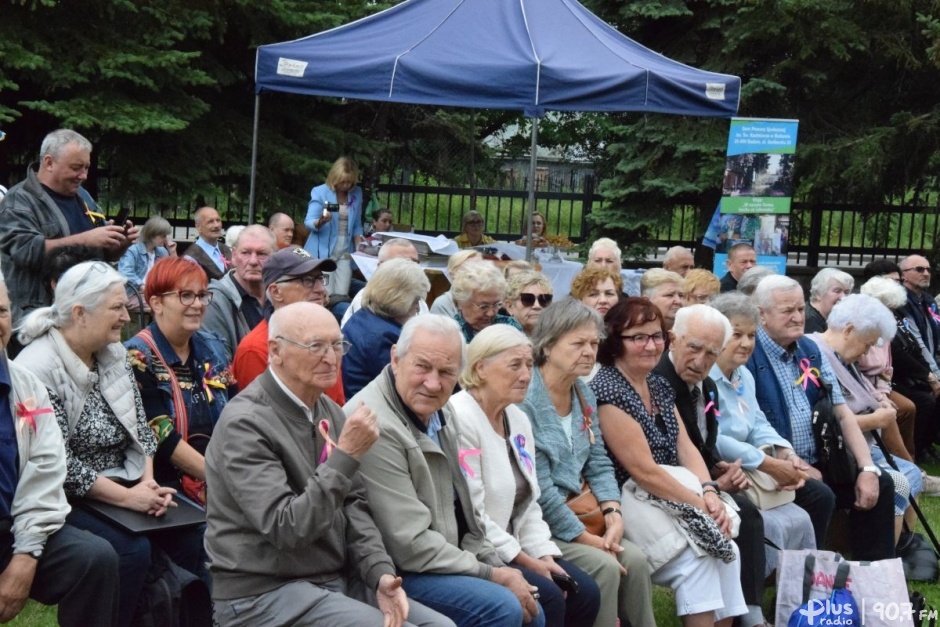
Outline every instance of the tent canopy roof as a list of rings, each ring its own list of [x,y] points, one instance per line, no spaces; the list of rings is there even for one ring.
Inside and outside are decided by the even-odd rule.
[[[259,93],[266,90],[380,101],[463,107],[519,110],[530,116],[540,116],[546,111],[638,111],[728,118],[736,114],[740,92],[740,78],[699,70],[669,59],[627,38],[573,0],[408,0],[389,9],[343,26],[293,41],[261,46],[256,59],[256,88]]]

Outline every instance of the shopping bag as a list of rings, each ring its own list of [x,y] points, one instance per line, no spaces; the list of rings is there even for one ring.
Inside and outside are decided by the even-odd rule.
[[[863,624],[867,627],[914,627],[908,592],[900,558],[869,562],[848,561],[849,573],[845,587],[853,595],[859,614],[857,624]],[[804,603],[804,576],[806,569],[806,555],[814,555],[814,564],[810,578],[809,599],[828,599],[833,591],[839,564],[845,561],[840,554],[829,551],[802,549],[781,551],[777,579],[777,603],[775,615],[775,625],[786,625],[794,611]]]

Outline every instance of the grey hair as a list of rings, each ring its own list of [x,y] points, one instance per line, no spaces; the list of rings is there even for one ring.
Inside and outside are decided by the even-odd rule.
[[[392,248],[408,248],[413,249],[417,254],[417,249],[412,242],[404,238],[393,238],[383,242],[381,247],[377,256],[379,265],[389,259],[390,252]]]
[[[774,293],[778,292],[791,291],[798,288],[802,293],[802,288],[798,282],[787,276],[774,274],[763,278],[757,286],[752,297],[755,304],[759,309],[768,309],[773,306]]]
[[[524,288],[534,285],[538,285],[545,293],[553,294],[553,286],[549,279],[543,273],[533,270],[523,270],[513,275],[508,281],[508,286],[505,298],[508,301],[514,301],[518,299]]]
[[[886,277],[877,276],[871,278],[860,287],[860,293],[876,298],[891,310],[895,310],[904,306],[907,302],[907,292],[905,288],[894,280]]]
[[[559,301],[555,302],[543,311],[540,316],[533,332],[533,355],[536,366],[545,365],[546,359],[545,351],[551,348],[566,334],[587,325],[592,325],[596,328],[599,340],[603,340],[606,336],[604,321],[596,309],[587,307],[574,297],[568,296]]]
[[[467,390],[479,387],[482,383],[476,371],[476,366],[480,363],[497,356],[510,349],[522,346],[532,348],[532,341],[522,332],[510,325],[502,324],[495,324],[485,328],[475,336],[468,346],[467,355],[467,362],[461,373],[459,380],[460,385],[463,389]]]
[[[741,318],[753,322],[756,326],[760,326],[760,321],[759,312],[755,304],[745,295],[741,293],[732,291],[714,297],[709,303],[709,305],[719,311],[730,321]]]
[[[681,337],[687,334],[689,323],[693,320],[713,326],[720,326],[724,332],[722,348],[727,344],[733,333],[733,328],[727,317],[711,305],[701,304],[695,304],[678,309],[672,331],[675,338]]]
[[[226,229],[224,235],[224,243],[230,248],[234,248],[237,242],[239,237],[246,227],[245,225],[234,225]]]
[[[688,255],[692,257],[692,253],[689,249],[682,246],[673,246],[666,251],[663,261],[664,265],[669,262],[682,256]]]
[[[845,290],[850,292],[854,287],[855,282],[853,277],[849,274],[836,268],[824,268],[813,277],[810,288],[810,296],[811,302],[816,302],[828,290],[830,282],[834,281],[840,284]]]
[[[752,296],[761,280],[767,276],[773,275],[778,273],[772,268],[767,266],[756,265],[746,270],[737,284],[736,290],[747,296]]]
[[[270,229],[260,224],[254,224],[246,227],[239,232],[232,248],[238,248],[244,238],[250,236],[255,236],[261,239],[267,240],[273,252],[276,248],[276,237]]]
[[[152,243],[155,238],[164,235],[169,236],[172,232],[172,228],[169,222],[161,216],[153,216],[148,219],[139,232],[139,240],[146,245]]]
[[[472,296],[474,291],[500,291],[500,301],[504,298],[508,288],[508,284],[500,271],[492,263],[476,263],[461,268],[453,277],[451,292],[455,303],[461,304],[469,300]]]
[[[94,312],[104,303],[112,285],[125,285],[126,279],[107,263],[100,261],[89,261],[77,264],[64,273],[56,285],[53,305],[30,311],[17,327],[19,341],[25,346],[48,332],[53,328],[62,328],[68,326],[72,320],[72,308],[80,305],[87,311]]]
[[[66,147],[70,144],[77,144],[81,150],[92,151],[92,145],[90,141],[80,134],[73,130],[69,129],[58,129],[47,134],[41,143],[40,154],[40,160],[49,154],[54,160],[61,157]]]
[[[415,301],[425,299],[430,288],[430,283],[422,268],[409,259],[397,258],[382,262],[364,288],[361,304],[365,308],[381,317],[393,319],[401,318],[409,313],[415,305]]]
[[[605,238],[600,238],[594,241],[589,250],[588,255],[589,258],[593,256],[594,252],[598,249],[606,249],[614,251],[618,259],[621,259],[622,254],[621,250],[615,241],[612,239],[604,237]]]
[[[482,260],[483,256],[480,251],[473,249],[465,249],[457,252],[449,257],[447,265],[447,272],[452,278],[463,265],[469,261],[474,260]]]
[[[415,335],[420,329],[439,336],[454,336],[460,340],[460,362],[458,366],[458,372],[463,370],[467,360],[467,345],[459,326],[455,320],[442,315],[430,314],[421,314],[410,319],[403,325],[401,333],[395,347],[395,354],[400,359],[405,357],[410,350]]]
[[[879,300],[875,297],[863,294],[850,294],[844,298],[833,307],[827,319],[828,328],[839,332],[851,325],[860,333],[869,333],[875,330],[884,341],[889,342],[893,339],[897,331],[897,324],[891,311]]]

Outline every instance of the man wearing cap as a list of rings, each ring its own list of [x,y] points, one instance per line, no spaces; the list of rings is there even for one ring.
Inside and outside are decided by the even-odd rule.
[[[336,265],[332,259],[315,259],[303,247],[291,246],[277,252],[269,257],[263,269],[263,281],[267,298],[273,309],[268,309],[264,320],[248,333],[238,345],[233,362],[233,373],[242,390],[268,368],[268,336],[270,315],[276,310],[297,302],[311,302],[325,307],[329,297],[326,287],[330,276],[323,273],[335,271]],[[345,403],[341,369],[339,367],[336,382],[325,391],[326,395],[340,405]]]

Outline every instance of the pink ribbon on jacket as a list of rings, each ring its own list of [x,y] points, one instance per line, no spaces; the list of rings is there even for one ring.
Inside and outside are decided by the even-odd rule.
[[[324,445],[320,456],[319,463],[322,464],[326,461],[336,446],[336,444],[329,435],[330,423],[325,419],[318,422],[318,429],[324,440]]]
[[[482,450],[478,448],[474,449],[463,449],[458,452],[458,458],[461,469],[471,478],[475,478],[475,473],[466,461],[465,458],[472,455],[482,455]]]
[[[720,412],[717,408],[715,401],[715,395],[713,391],[709,391],[709,396],[710,400],[704,407],[703,412],[707,413],[711,410],[713,410],[714,416],[717,418],[721,416]]]
[[[35,398],[29,398],[24,402],[17,402],[15,406],[17,415],[22,422],[30,426],[34,434],[36,433],[36,416],[54,412],[50,407],[38,408],[34,408]]]
[[[802,386],[803,390],[806,390],[810,380],[814,383],[817,388],[821,386],[818,377],[821,376],[820,371],[814,367],[810,367],[810,361],[806,358],[802,358],[799,363],[799,367],[802,372],[801,376],[795,381],[795,385]]]
[[[531,473],[534,467],[534,461],[530,453],[525,448],[525,444],[526,440],[524,434],[521,433],[516,435],[513,441],[517,449],[519,455],[526,467],[527,471]]]

